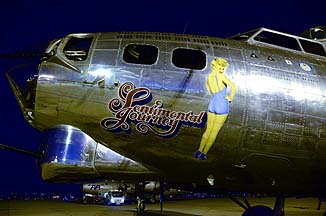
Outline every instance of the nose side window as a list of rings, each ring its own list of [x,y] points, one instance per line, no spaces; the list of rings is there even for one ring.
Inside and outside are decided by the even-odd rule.
[[[173,65],[180,68],[193,69],[197,70],[201,70],[205,68],[206,64],[206,56],[204,52],[200,50],[188,49],[182,48],[178,48],[173,51],[172,60]]]
[[[130,44],[124,49],[123,58],[123,60],[127,63],[137,64],[150,65],[154,65],[158,58],[158,48],[154,46],[149,45],[135,44]]]
[[[84,61],[87,59],[89,51],[93,38],[93,37],[82,38],[72,37],[71,37],[65,46],[63,50],[64,53],[67,59],[75,61]]]

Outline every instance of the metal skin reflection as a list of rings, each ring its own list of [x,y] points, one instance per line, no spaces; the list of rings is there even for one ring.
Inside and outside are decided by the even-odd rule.
[[[153,173],[143,166],[138,163],[123,156],[96,142],[89,136],[80,130],[68,125],[60,125],[42,132],[41,151],[43,155],[39,160],[41,167],[42,178],[51,181],[55,178],[55,182],[63,182],[72,181],[79,182],[93,179],[101,179],[103,166],[115,175],[128,172],[137,175],[153,175]]]
[[[292,50],[288,48],[266,43],[262,38],[256,39],[261,33],[278,34],[293,39],[298,43],[302,41],[319,46],[324,50],[324,45],[319,42],[262,28],[233,38],[224,39],[212,37],[163,33],[118,32],[114,33],[71,34],[49,45],[48,52],[54,54],[42,60],[28,90],[31,96],[27,103],[19,83],[15,82],[14,71],[8,74],[8,78],[23,114],[27,121],[49,139],[41,146],[48,146],[48,151],[44,151],[41,166],[58,166],[45,174],[43,179],[55,182],[71,182],[88,178],[155,180],[160,179],[173,182],[207,185],[208,176],[216,189],[272,193],[276,191],[296,194],[326,192],[326,110],[326,79],[325,75],[326,57],[303,50]],[[100,123],[104,119],[117,119],[114,112],[108,110],[108,103],[119,96],[119,88],[128,83],[132,83],[134,87],[148,89],[154,100],[147,101],[143,106],[153,107],[157,101],[161,101],[162,109],[177,113],[192,114],[194,123],[197,115],[198,124],[183,124],[170,136],[160,136],[150,130],[143,134],[137,130],[139,108],[135,108],[136,114],[132,114],[129,124],[129,129],[117,131],[106,130]],[[211,62],[217,58],[225,59],[228,63],[223,76],[229,80],[227,94],[231,102],[228,114],[219,115],[221,129],[216,129],[210,145],[200,148],[207,121],[207,114],[199,118],[201,113],[205,113],[212,97],[206,87],[207,76],[211,73]],[[155,47],[157,57],[149,64],[139,64],[138,61],[128,62],[124,57],[125,48],[131,45],[139,46],[143,45]],[[197,61],[204,66],[195,69],[178,67],[173,64],[174,51],[188,49],[188,54],[199,50],[201,59],[191,59],[192,63]],[[82,155],[88,139],[76,139],[77,134],[90,137],[95,157],[86,167],[81,167]],[[86,38],[89,46],[86,50],[67,50],[66,46],[73,37],[75,41]],[[194,158],[194,152],[198,149],[208,155],[205,161]],[[76,168],[90,168],[90,175],[84,173]],[[152,123],[152,127],[161,131],[166,130]],[[118,153],[123,159],[111,156]],[[217,87],[224,89],[222,81]],[[234,83],[234,91],[228,92],[231,88]],[[161,122],[168,126],[167,119]],[[55,164],[53,156],[58,156]],[[130,165],[137,170],[132,172]],[[174,114],[168,118],[176,119]],[[141,55],[128,57],[137,58]],[[187,59],[181,65],[191,60]]]

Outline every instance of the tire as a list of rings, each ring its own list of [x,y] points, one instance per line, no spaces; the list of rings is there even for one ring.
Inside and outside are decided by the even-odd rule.
[[[266,206],[260,205],[256,205],[258,206],[254,206],[246,210],[242,215],[243,216],[272,216],[274,215],[274,211],[270,208]]]

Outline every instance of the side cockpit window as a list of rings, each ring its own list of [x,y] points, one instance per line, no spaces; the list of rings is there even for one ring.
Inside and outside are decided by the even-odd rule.
[[[71,37],[65,46],[63,50],[64,53],[67,59],[75,61],[84,61],[87,59],[88,55],[91,45],[93,38],[93,37],[80,38],[76,37]]]
[[[297,40],[293,37],[288,36],[277,33],[267,31],[263,31],[256,36],[255,36],[254,40],[257,41],[261,42],[278,46],[294,50],[301,51],[301,49],[299,45]]]
[[[204,52],[200,50],[190,49],[180,48],[178,48],[174,50],[172,56],[172,62],[174,66],[181,68],[191,69],[200,70],[204,69],[206,65],[206,56]]]
[[[126,63],[141,64],[148,65],[152,65],[157,62],[158,56],[158,48],[154,46],[149,45],[135,44],[131,44],[127,46],[124,48],[123,59]]]
[[[304,51],[309,53],[318,55],[322,56],[326,56],[326,54],[324,48],[321,44],[313,42],[306,40],[304,40],[300,39],[301,46],[302,46]]]

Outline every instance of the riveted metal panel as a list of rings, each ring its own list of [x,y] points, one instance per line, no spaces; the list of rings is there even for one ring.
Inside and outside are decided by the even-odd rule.
[[[281,141],[282,145],[283,148],[294,149],[294,150],[298,148],[299,144],[300,146],[302,141],[302,136],[290,134],[286,134],[286,135],[282,137]]]
[[[283,135],[279,133],[271,132],[265,132],[263,137],[262,138],[262,144],[268,146],[278,146],[282,143],[280,143],[281,137],[283,137]]]
[[[224,147],[225,148],[231,149],[235,149],[239,147],[239,143],[241,126],[238,126],[226,124],[227,130],[224,130],[218,138],[218,143]]]
[[[116,39],[118,34],[122,34],[120,33],[115,33],[111,32],[113,33],[101,33],[99,36],[98,40],[109,40]]]
[[[230,59],[229,50],[228,48],[224,47],[218,47],[214,46],[213,49],[213,55],[217,57],[227,59],[227,60]]]
[[[95,50],[109,50],[107,49],[111,50],[113,49],[115,50],[119,49],[121,40],[106,40],[104,41],[98,40],[96,44]]]
[[[240,126],[244,126],[245,122],[245,115],[244,104],[242,104],[234,102],[233,104],[233,101],[229,111],[230,113],[227,120],[227,123],[234,125]]]
[[[200,50],[206,53],[206,55],[211,56],[213,56],[213,52],[211,46],[203,44],[188,44],[187,48],[196,50]]]
[[[137,86],[139,85],[140,77],[141,79],[141,74],[142,70],[139,68],[132,68],[124,69],[126,68],[121,68],[117,70],[116,71],[116,77],[117,79],[120,83],[129,82],[127,81],[132,82]]]
[[[319,137],[321,133],[322,125],[322,119],[317,117],[307,116],[306,115],[303,119],[303,123],[304,127],[303,134],[309,136]]]
[[[304,113],[309,116],[321,116],[322,111],[321,107],[323,107],[323,101],[317,100],[317,97],[316,99],[312,99],[308,100],[305,101]]]
[[[259,130],[251,129],[247,129],[249,130],[246,130],[242,137],[243,139],[243,143],[242,147],[245,148],[258,150],[262,148],[262,138],[264,134],[264,132]]]
[[[292,97],[287,95],[284,98],[284,104],[283,102],[284,107],[283,107],[285,111],[289,112],[296,113],[300,114],[304,112],[303,111],[304,103],[301,101],[296,100]]]
[[[167,42],[166,51],[169,52],[174,52],[172,51],[178,48],[182,48],[186,49],[188,48],[187,44],[189,43],[183,42]]]
[[[234,49],[230,48],[229,51],[229,55],[232,60],[243,61],[244,57],[243,56],[242,50],[240,49]]]
[[[266,125],[266,129],[271,130],[277,132],[283,132],[286,121],[285,122],[286,117],[286,113],[282,112],[284,111],[273,110],[269,110],[268,115],[268,119]]]
[[[266,108],[262,107],[256,107],[252,105],[253,106],[250,106],[247,112],[247,115],[246,124],[248,127],[257,128],[264,128],[266,123],[267,118],[267,114],[268,112]]]
[[[324,138],[318,140],[318,146],[317,150],[318,154],[325,158],[326,158],[326,138],[322,137]]]
[[[320,128],[320,137],[322,138],[326,138],[326,119],[324,118],[322,118],[320,122],[321,123]]]
[[[298,145],[298,150],[303,151],[314,152],[316,147],[317,141],[318,140],[314,137],[308,136],[303,136],[302,141],[300,145]]]
[[[117,64],[118,50],[95,50],[93,56],[91,64],[96,65],[115,65]]]

